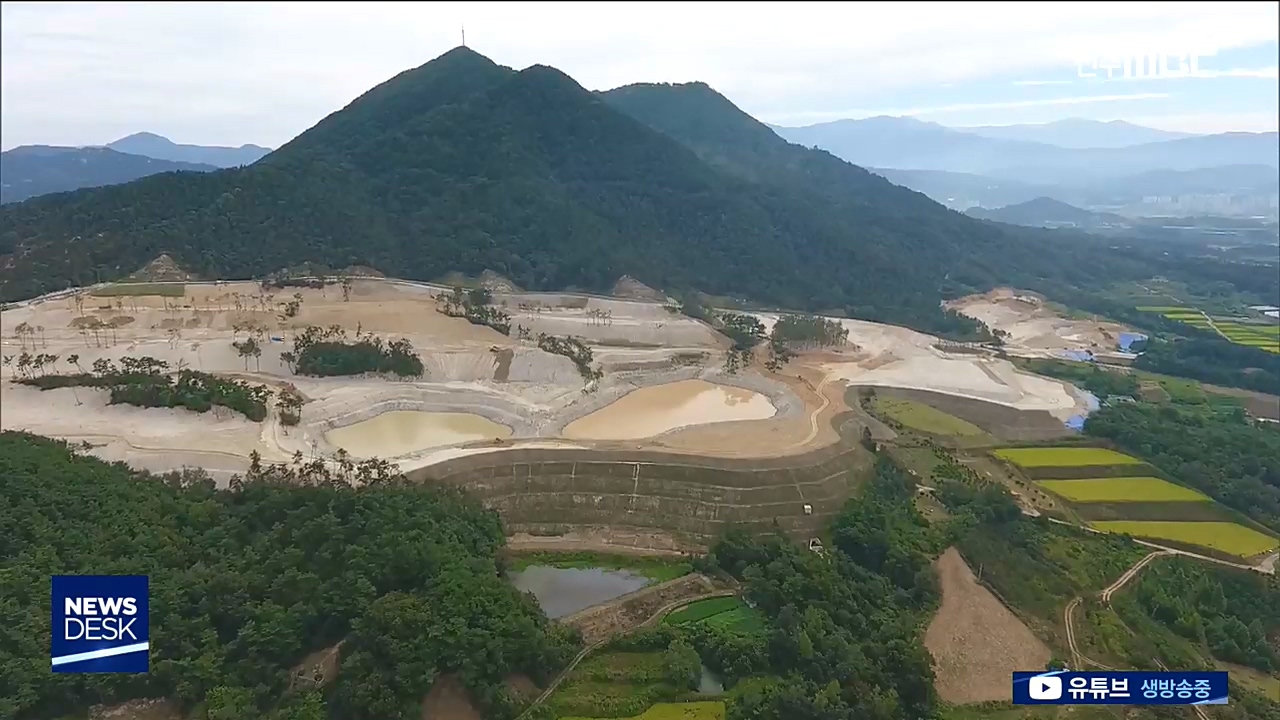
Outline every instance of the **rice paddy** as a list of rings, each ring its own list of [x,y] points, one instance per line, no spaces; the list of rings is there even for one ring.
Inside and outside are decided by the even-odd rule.
[[[1235,317],[1210,318],[1196,308],[1175,306],[1137,306],[1138,311],[1159,314],[1166,318],[1203,330],[1215,331],[1233,343],[1277,353],[1280,353],[1280,325],[1253,323],[1248,322],[1249,318]]]
[[[993,451],[996,456],[1024,468],[1135,465],[1146,464],[1141,460],[1109,449],[1088,447],[1029,447],[1025,448],[1004,448]]]
[[[1098,521],[1090,524],[1096,529],[1106,532],[1128,534],[1137,537],[1177,542],[1209,548],[1242,558],[1248,558],[1272,551],[1280,546],[1280,540],[1244,526],[1226,522],[1127,521]]]
[[[1038,485],[1073,502],[1082,503],[1168,502],[1211,502],[1209,497],[1195,490],[1153,477],[1116,477],[1112,478],[1098,478],[1036,481]]]

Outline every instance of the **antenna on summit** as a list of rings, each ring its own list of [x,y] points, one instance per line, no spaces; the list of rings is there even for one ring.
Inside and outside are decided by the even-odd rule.
[[[465,32],[465,25],[461,25],[461,43],[462,47],[466,47]]]

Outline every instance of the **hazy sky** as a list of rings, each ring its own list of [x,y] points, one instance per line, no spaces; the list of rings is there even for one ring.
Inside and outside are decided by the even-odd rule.
[[[1167,129],[1201,132],[1277,130],[1278,4],[1198,2],[1006,3],[306,3],[3,3],[0,7],[0,144],[5,150],[20,144],[97,145],[143,129],[188,143],[280,145],[371,87],[401,71],[422,64],[459,44],[463,22],[469,47],[516,69],[539,63],[558,67],[592,90],[640,81],[705,81],[762,121],[794,125],[883,114],[910,115],[951,125],[1006,124],[1074,117],[1125,119]],[[1199,76],[1148,80],[1108,78],[1091,62],[1142,52],[1202,53]]]

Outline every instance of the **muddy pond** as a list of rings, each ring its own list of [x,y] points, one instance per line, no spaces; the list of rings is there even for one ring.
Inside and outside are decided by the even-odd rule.
[[[633,390],[613,403],[567,425],[561,435],[571,439],[624,440],[651,437],[679,427],[730,421],[766,419],[774,415],[777,409],[766,396],[749,390],[719,385],[700,380],[688,380]]]
[[[410,411],[395,410],[343,427],[333,429],[324,434],[327,441],[335,446],[343,448],[355,458],[391,458],[423,450],[478,440],[490,440],[509,437],[512,433],[510,428],[474,414],[462,413]]]
[[[590,607],[604,603],[648,585],[651,581],[647,577],[624,570],[593,568],[559,568],[533,564],[521,570],[508,572],[508,578],[518,590],[533,593],[548,618],[557,619]]]

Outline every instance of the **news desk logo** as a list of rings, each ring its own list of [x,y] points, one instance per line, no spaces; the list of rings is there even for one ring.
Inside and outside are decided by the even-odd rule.
[[[1013,700],[1015,704],[1045,704],[1062,705],[1085,704],[1120,704],[1177,705],[1226,704],[1228,695],[1228,674],[1224,672],[1087,672],[1052,671],[1048,672],[1013,672]]]
[[[149,666],[148,576],[52,576],[51,627],[52,631],[51,660],[53,673],[146,673]]]

